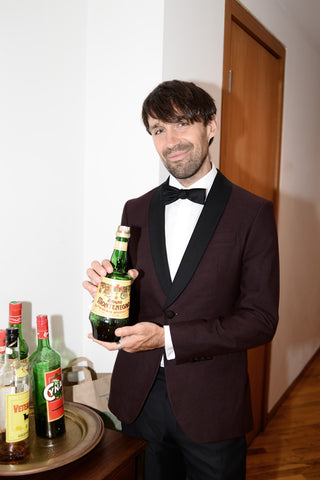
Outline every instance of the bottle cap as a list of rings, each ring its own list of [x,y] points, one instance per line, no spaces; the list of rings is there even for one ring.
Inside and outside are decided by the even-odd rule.
[[[35,318],[37,318],[37,329],[39,329],[43,330],[44,328],[48,328],[48,320],[47,315],[39,315]]]
[[[13,301],[9,303],[9,322],[12,323],[18,324],[21,323],[22,309],[22,303],[23,302]]]
[[[18,347],[19,329],[16,327],[10,327],[6,329],[6,346],[9,347]]]
[[[4,329],[0,329],[0,346],[4,346],[5,345],[6,331]]]
[[[38,339],[43,339],[48,338],[49,334],[48,333],[48,320],[47,315],[38,315],[37,318],[37,331]]]
[[[119,225],[118,228],[116,235],[118,237],[130,238],[130,227],[128,226]]]

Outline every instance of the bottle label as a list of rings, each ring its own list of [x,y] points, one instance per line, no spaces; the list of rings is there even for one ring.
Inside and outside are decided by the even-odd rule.
[[[116,239],[114,249],[116,250],[123,251],[127,251],[128,243],[129,242],[125,242],[117,240]]]
[[[43,396],[46,402],[47,408],[47,418],[48,422],[54,421],[60,418],[64,415],[64,409],[63,396],[61,376],[61,367],[53,371],[44,372],[44,378],[45,386],[43,390]]]
[[[20,362],[22,366],[28,373],[30,370],[29,360],[29,356],[25,357],[27,358],[21,359],[20,357]]]
[[[15,371],[16,377],[21,378],[27,375],[27,372],[25,368],[23,367],[25,366],[22,366],[20,367]]]
[[[130,298],[131,280],[120,280],[104,277],[98,287],[98,288],[91,311],[95,314],[108,318],[120,319],[124,319],[129,317]]]
[[[24,440],[29,437],[29,388],[23,392],[19,393],[9,394],[6,395],[6,442],[16,442]]]

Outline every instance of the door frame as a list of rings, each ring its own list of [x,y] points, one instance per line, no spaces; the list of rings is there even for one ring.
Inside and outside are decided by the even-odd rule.
[[[273,133],[276,137],[276,156],[275,161],[276,165],[274,182],[273,199],[276,221],[278,224],[279,192],[280,164],[281,150],[282,125],[283,105],[285,60],[286,50],[282,43],[275,38],[257,19],[236,0],[225,0],[225,16],[224,39],[223,74],[222,94],[221,117],[220,167],[223,172],[224,147],[227,143],[226,130],[223,123],[228,121],[225,113],[227,109],[226,105],[228,101],[229,89],[229,73],[231,62],[231,34],[232,22],[236,23],[279,60],[281,81],[279,83],[279,87],[278,104],[275,104],[275,126]],[[262,416],[261,423],[263,429],[266,425],[268,420],[268,401],[271,351],[271,344],[267,344],[266,348],[264,372],[264,382],[262,406]]]

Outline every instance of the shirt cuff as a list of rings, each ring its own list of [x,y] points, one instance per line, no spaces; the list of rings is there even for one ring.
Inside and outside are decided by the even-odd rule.
[[[165,352],[167,360],[174,360],[175,358],[175,353],[173,345],[171,336],[170,327],[169,325],[164,325],[165,345]]]

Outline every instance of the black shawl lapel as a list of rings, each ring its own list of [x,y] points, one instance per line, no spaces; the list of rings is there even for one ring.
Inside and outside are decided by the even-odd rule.
[[[149,230],[151,249],[153,259],[158,278],[166,297],[164,308],[166,308],[174,302],[176,298],[180,295],[191,279],[210,241],[231,194],[232,187],[232,183],[218,171],[216,177],[194,231],[185,252],[173,282],[171,280],[166,253],[164,219],[164,208],[162,200],[162,184],[155,192],[151,201],[149,215]]]
[[[162,289],[166,296],[167,296],[170,290],[172,283],[168,264],[165,241],[165,234],[164,215],[165,209],[162,200],[162,184],[154,193],[150,203],[149,216],[149,235],[151,251],[156,272]]]
[[[190,281],[212,237],[231,194],[232,186],[231,182],[218,171],[212,187],[210,191],[203,209],[190,240],[175,277],[171,288],[165,302],[164,308],[166,308],[175,301]]]

